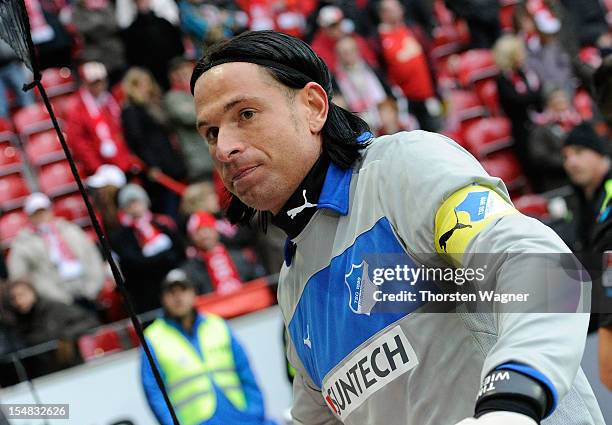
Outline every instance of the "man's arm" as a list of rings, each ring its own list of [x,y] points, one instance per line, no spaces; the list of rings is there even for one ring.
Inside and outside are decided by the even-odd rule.
[[[240,380],[242,391],[244,392],[247,403],[247,405],[245,413],[251,416],[259,418],[263,420],[264,416],[264,403],[262,394],[250,367],[248,358],[244,350],[234,335],[230,330],[231,340],[232,352],[237,373]]]
[[[293,381],[293,405],[291,411],[294,425],[341,425],[341,422],[336,419],[326,405],[321,392],[309,385],[303,375],[297,371]]]
[[[501,304],[493,306],[497,327],[498,340],[488,353],[481,374],[481,380],[495,370],[512,370],[530,378],[540,384],[546,395],[546,405],[544,416],[548,416],[569,390],[579,367],[586,338],[588,323],[588,313],[562,313],[551,300],[556,290],[561,291],[567,289],[564,283],[570,283],[564,270],[563,257],[557,253],[565,253],[569,259],[569,250],[553,231],[538,221],[520,214],[495,191],[482,186],[473,186],[458,191],[443,204],[436,218],[436,247],[439,253],[455,265],[468,269],[476,269],[486,264],[488,268],[486,272],[497,293],[529,293],[531,297],[542,296],[538,288],[547,289],[547,297],[537,300],[529,307],[516,310],[519,314]],[[472,221],[468,215],[460,214],[462,224],[473,226],[463,230],[446,241],[445,250],[440,245],[438,241],[456,219],[455,214],[470,197],[477,199],[496,198],[499,210],[478,221]],[[577,312],[582,288],[578,288],[575,299],[564,299],[575,302]]]
[[[536,289],[558,277],[567,277],[559,253],[570,253],[569,249],[553,231],[538,221],[518,213],[511,204],[506,188],[500,179],[489,176],[478,162],[461,147],[446,137],[430,133],[417,131],[389,137],[382,155],[380,186],[382,204],[386,214],[412,252],[430,257],[430,265],[478,268],[484,258],[497,259],[486,264],[486,277],[495,283],[497,292],[513,292],[530,284]],[[577,373],[585,341],[589,314],[512,314],[501,308],[493,311],[498,340],[487,353],[481,373],[481,379],[500,366],[522,368],[521,374],[528,375],[550,395],[551,407],[546,414],[550,413],[555,400],[562,400],[569,390]],[[404,162],[396,158],[407,158]]]
[[[141,380],[144,392],[148,403],[152,411],[156,417],[160,425],[173,425],[173,421],[162,394],[156,382],[150,365],[143,349],[140,349],[141,355]],[[149,347],[154,360],[163,379],[163,371],[159,368],[159,364],[149,343]]]

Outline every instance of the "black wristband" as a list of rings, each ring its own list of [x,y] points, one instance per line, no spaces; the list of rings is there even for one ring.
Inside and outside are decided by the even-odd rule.
[[[522,414],[531,418],[537,423],[540,424],[539,408],[531,401],[515,398],[506,398],[500,397],[486,400],[478,404],[475,411],[474,417],[478,418],[484,414],[499,411],[504,411]]]
[[[549,398],[546,391],[540,383],[534,379],[515,371],[501,369],[490,372],[484,379],[477,397],[475,412],[476,417],[495,410],[504,410],[524,414],[533,418],[538,424],[551,408]]]

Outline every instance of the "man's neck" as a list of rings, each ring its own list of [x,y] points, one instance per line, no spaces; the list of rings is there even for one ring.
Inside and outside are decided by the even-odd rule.
[[[281,209],[276,213],[272,219],[272,223],[283,230],[291,238],[296,237],[303,229],[310,220],[316,211],[318,200],[324,184],[325,178],[330,161],[327,155],[321,155],[309,171],[303,180]]]
[[[180,320],[180,323],[182,327],[186,333],[190,333],[192,329],[195,319],[195,315],[192,311]]]

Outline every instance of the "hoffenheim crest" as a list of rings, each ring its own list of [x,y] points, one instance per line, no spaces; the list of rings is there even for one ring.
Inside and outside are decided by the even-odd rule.
[[[374,292],[378,290],[378,287],[370,280],[368,270],[368,264],[363,260],[359,265],[352,264],[350,270],[345,276],[345,284],[347,285],[349,293],[349,307],[353,313],[370,315],[371,311],[377,302],[374,298]]]

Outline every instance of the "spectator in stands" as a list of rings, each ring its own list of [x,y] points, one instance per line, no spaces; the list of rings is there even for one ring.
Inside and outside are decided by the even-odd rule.
[[[220,242],[229,249],[239,249],[252,247],[256,243],[257,237],[257,230],[253,227],[232,225],[224,215],[221,208],[219,198],[212,183],[208,181],[204,181],[188,186],[182,196],[181,205],[181,212],[185,218],[185,230],[188,221],[192,214],[200,212],[205,212],[213,215],[216,219],[216,224],[215,228],[219,232]]]
[[[106,164],[99,167],[95,174],[87,179],[87,184],[91,190],[90,192],[93,203],[104,230],[107,236],[114,231],[119,225],[117,205],[116,201],[118,191],[127,183],[125,174],[116,166],[110,164]]]
[[[602,63],[596,71],[593,78],[593,83],[595,90],[595,98],[597,102],[597,105],[608,127],[609,132],[612,136],[612,54],[609,55],[603,59]]]
[[[609,307],[606,309],[602,309],[602,313],[599,318],[599,323],[600,327],[598,332],[599,340],[599,365],[600,381],[612,392],[612,311]],[[597,104],[604,118],[608,125],[608,134],[611,135],[612,127],[612,55],[607,55],[600,66],[596,71],[594,77],[594,82],[595,96],[597,100]],[[608,224],[612,221],[612,216],[609,215],[595,228],[592,240],[593,247],[595,252],[603,252],[612,249],[612,227]],[[603,206],[607,209],[610,208],[610,200],[608,200],[608,204]],[[609,265],[605,265],[609,271]]]
[[[120,120],[121,109],[116,101],[107,90],[107,74],[105,66],[98,62],[87,62],[81,66],[80,71],[83,85],[75,96],[66,119],[67,140],[74,158],[78,163],[81,172],[86,176],[93,175],[102,164],[112,164],[118,167],[124,172],[134,172],[138,167],[140,161],[131,154],[124,140]]]
[[[243,283],[265,275],[265,271],[263,267],[258,261],[252,249],[248,248],[238,249],[229,249],[221,242],[217,226],[217,219],[211,214],[204,212],[196,212],[190,218],[187,225],[187,231],[192,244],[188,252],[188,260],[180,267],[185,271],[200,293],[215,291],[219,293],[229,293],[239,289]]]
[[[535,124],[529,135],[528,144],[530,162],[537,165],[533,183],[537,191],[541,192],[560,187],[568,183],[567,176],[563,167],[563,157],[561,150],[568,133],[581,122],[581,117],[571,104],[566,91],[562,89],[554,89],[547,95],[546,107],[543,113],[536,115]]]
[[[178,2],[180,11],[181,23],[181,29],[192,41],[196,56],[200,57],[206,48],[216,42],[234,35],[245,30],[247,23],[247,18],[244,12],[238,11],[231,7],[233,2],[212,2],[200,0],[181,0]]]
[[[130,68],[123,81],[122,86],[127,100],[121,115],[125,138],[132,151],[143,161],[147,169],[148,179],[145,183],[145,187],[152,201],[152,207],[153,211],[169,215],[175,220],[178,214],[179,195],[156,182],[158,173],[162,173],[176,180],[183,180],[186,176],[186,168],[180,153],[174,146],[171,140],[170,122],[163,108],[160,88],[149,73],[145,70],[140,68]]]
[[[120,80],[126,68],[125,51],[119,33],[119,28],[115,16],[115,8],[113,2],[106,0],[77,0],[74,6],[73,19],[75,25],[83,40],[83,48],[80,59],[84,62],[100,62],[106,67],[110,86],[112,86]]]
[[[151,0],[150,8],[155,15],[166,20],[174,26],[179,26],[180,22],[178,6],[174,0]],[[138,13],[138,11],[134,0],[116,0],[116,18],[120,28],[124,29],[130,26],[134,21]]]
[[[500,10],[500,4],[499,0],[445,0],[445,4],[457,17],[465,20],[470,32],[471,48],[491,48],[500,35],[501,31],[499,18]]]
[[[590,240],[594,223],[606,220],[609,213],[604,211],[604,207],[612,196],[612,177],[609,154],[606,143],[595,131],[590,123],[584,123],[575,127],[567,136],[562,151],[564,162],[564,167],[571,181],[574,185],[577,204],[572,207],[577,240],[573,251],[584,251],[590,248]]]
[[[172,270],[165,279],[161,288],[161,298],[164,314],[149,326],[145,331],[146,340],[158,367],[170,399],[180,423],[198,425],[210,424],[273,425],[271,421],[265,419],[263,398],[250,367],[246,353],[225,321],[216,315],[198,313],[195,308],[196,292],[192,283],[181,270]],[[161,425],[172,425],[172,419],[143,350],[141,350],[141,378],[145,394],[150,407]]]
[[[516,36],[510,35],[504,35],[494,45],[494,56],[496,64],[500,71],[496,79],[500,103],[503,110],[511,122],[514,142],[513,146],[521,166],[524,172],[530,180],[534,180],[535,170],[535,164],[530,164],[527,142],[529,130],[532,124],[530,116],[542,107],[542,99],[541,84],[536,74],[525,66],[526,56],[526,51],[523,40]]]
[[[190,79],[194,64],[184,57],[177,57],[170,62],[169,77],[172,89],[165,94],[163,103],[173,129],[177,136],[187,169],[187,174],[190,181],[207,180],[211,179],[214,167],[209,153],[207,144],[203,142],[194,124],[196,120],[195,109],[190,89]]]
[[[320,28],[315,34],[310,46],[326,64],[333,75],[335,73],[338,61],[336,49],[336,44],[338,40],[349,33],[347,27],[351,26],[351,22],[345,19],[342,10],[336,6],[328,5],[320,9],[317,19],[317,23]],[[378,67],[376,56],[373,50],[368,44],[365,39],[358,34],[352,34],[358,46],[359,51],[361,55],[370,66],[374,67]]]
[[[531,43],[528,52],[527,66],[536,73],[543,84],[543,90],[549,90],[556,87],[565,89],[570,99],[573,99],[576,87],[576,80],[573,74],[571,59],[569,55],[558,37],[559,32],[561,28],[561,22],[547,8],[536,12],[534,19],[535,25],[538,32],[537,43]]]
[[[378,13],[380,21],[379,30],[380,43],[388,75],[392,83],[398,85],[409,102],[409,112],[417,118],[422,129],[430,131],[437,131],[441,125],[440,120],[441,106],[436,96],[435,86],[424,50],[411,29],[405,24],[403,7],[398,0],[381,0],[378,4]]]
[[[70,304],[75,302],[91,309],[95,309],[95,301],[104,284],[105,276],[104,264],[98,250],[81,228],[74,224],[54,216],[51,202],[47,196],[41,193],[33,193],[25,200],[24,211],[29,217],[30,225],[20,231],[11,244],[8,265],[9,276],[12,280],[29,278],[37,292],[46,298]]]
[[[56,339],[63,340],[63,343],[72,346],[77,337],[100,324],[98,320],[94,314],[75,305],[68,304],[39,295],[33,285],[27,279],[9,281],[7,288],[9,303],[15,318],[14,326],[17,331],[17,335],[29,345],[33,345]]]
[[[124,39],[126,50],[126,58],[130,66],[145,68],[150,72],[165,92],[170,86],[167,73],[169,63],[174,57],[182,55],[184,51],[180,29],[163,18],[156,15],[151,9],[151,0],[134,0],[138,11],[135,19],[128,28],[124,30]]]
[[[575,30],[574,37],[578,38],[580,47],[596,44],[599,37],[610,31],[605,18],[606,14],[603,7],[604,3],[598,0],[559,0],[567,11],[567,15],[572,22]]]
[[[380,134],[381,130],[391,128],[399,128],[399,118],[397,114],[397,109],[393,107],[395,99],[391,97],[391,92],[382,75],[370,67],[361,57],[357,43],[353,36],[347,35],[338,40],[336,46],[338,57],[338,64],[334,79],[339,87],[339,91],[346,104],[348,109],[357,114],[368,123],[370,127],[376,134]],[[395,116],[382,110],[387,108],[395,112]],[[393,122],[384,122],[383,118],[391,118]]]
[[[26,8],[28,14],[30,26],[30,31],[33,43],[36,50],[39,69],[68,67],[73,68],[72,50],[74,45],[73,36],[68,28],[71,24],[70,17],[69,2],[29,0],[25,0]]]
[[[137,312],[145,312],[159,307],[158,293],[161,282],[168,271],[177,267],[184,259],[184,244],[176,229],[176,224],[167,216],[155,215],[151,213],[149,197],[143,188],[134,184],[128,184],[119,191],[118,200],[120,226],[110,234],[109,238],[111,246],[119,258],[120,266],[126,282],[127,288],[131,295]]]
[[[15,97],[16,103],[14,106],[21,107],[34,103],[34,96],[32,91],[25,92],[21,89],[27,81],[27,74],[25,68],[10,46],[0,38],[0,118],[5,119],[9,119],[11,105],[9,103],[10,98],[7,89],[11,90]]]

